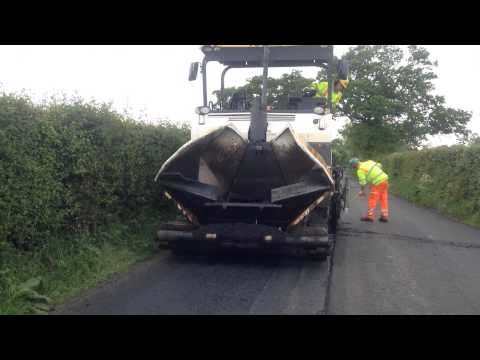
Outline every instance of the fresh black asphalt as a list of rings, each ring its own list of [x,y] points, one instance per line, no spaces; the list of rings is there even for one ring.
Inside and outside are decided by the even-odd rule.
[[[310,314],[480,314],[480,230],[450,220],[432,210],[415,206],[401,199],[390,196],[391,222],[362,223],[358,219],[366,209],[366,199],[355,199],[350,195],[350,209],[341,219],[333,257],[324,262],[294,257],[245,254],[228,254],[205,258],[181,258],[173,256],[168,250],[160,250],[156,256],[80,297],[57,309],[56,314]],[[354,185],[350,194],[354,195],[357,189]]]

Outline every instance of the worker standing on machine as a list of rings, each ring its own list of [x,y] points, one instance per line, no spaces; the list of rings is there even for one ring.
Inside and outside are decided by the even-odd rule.
[[[328,98],[328,81],[315,81],[305,90],[305,95],[309,96],[313,96],[315,98]],[[337,80],[334,84],[334,88],[332,94],[332,106],[334,110],[337,104],[341,101],[343,94],[349,83],[349,80]]]
[[[364,190],[366,185],[370,184],[370,191],[368,199],[368,214],[360,219],[363,221],[373,222],[376,205],[378,200],[380,200],[381,214],[379,221],[384,222],[388,222],[389,215],[388,208],[388,176],[382,169],[382,164],[369,160],[362,162],[357,158],[353,158],[350,160],[350,164],[357,172],[357,174],[361,188],[361,190],[358,194],[359,198],[365,195]]]

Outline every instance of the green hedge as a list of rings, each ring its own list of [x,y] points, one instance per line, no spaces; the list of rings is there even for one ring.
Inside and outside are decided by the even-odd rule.
[[[98,227],[134,218],[140,213],[157,210],[170,205],[163,202],[158,189],[153,180],[156,172],[164,161],[187,140],[188,128],[165,123],[156,126],[134,121],[129,117],[113,111],[110,106],[93,102],[85,102],[80,99],[56,101],[37,106],[26,96],[2,94],[0,99],[0,248],[9,243],[18,248],[30,249],[43,243],[53,235],[96,232]]]
[[[448,147],[444,146],[436,148],[419,151],[396,153],[389,155],[382,159],[382,163],[390,178],[392,192],[415,203],[437,209],[442,213],[462,221],[468,224],[480,227],[480,145],[465,146],[459,145]]]

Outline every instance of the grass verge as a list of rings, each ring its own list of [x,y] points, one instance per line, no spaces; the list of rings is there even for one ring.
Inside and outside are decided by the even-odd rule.
[[[436,211],[440,214],[451,220],[480,229],[480,214],[477,210],[473,212],[469,210],[472,205],[472,199],[460,199],[456,202],[447,202],[437,198],[430,193],[425,191],[416,183],[403,180],[398,180],[395,182],[391,182],[389,191],[394,195],[419,206]],[[473,201],[479,201],[477,200],[473,199]]]
[[[57,305],[62,304],[70,298],[108,278],[113,274],[126,271],[134,264],[149,257],[156,251],[155,234],[158,218],[152,216],[140,221],[132,222],[128,224],[115,224],[101,230],[95,235],[79,235],[53,238],[33,251],[20,251],[8,245],[0,249],[0,314],[45,314]]]
[[[390,154],[383,159],[382,163],[389,176],[391,192],[396,195],[418,205],[438,210],[438,212],[452,219],[475,227],[480,228],[480,145],[474,145],[468,146],[456,145],[449,147],[445,146],[418,151],[414,151]]]

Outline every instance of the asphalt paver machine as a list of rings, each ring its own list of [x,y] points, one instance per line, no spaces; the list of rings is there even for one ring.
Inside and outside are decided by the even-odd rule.
[[[194,250],[231,247],[270,250],[301,250],[324,259],[330,254],[339,217],[344,208],[348,186],[341,167],[335,166],[331,148],[332,134],[332,90],[334,77],[345,80],[348,76],[348,62],[334,58],[332,45],[206,45],[201,47],[204,57],[202,63],[191,63],[189,80],[196,80],[199,68],[202,76],[203,104],[195,109],[196,114],[191,124],[191,139],[170,157],[157,173],[155,180],[162,189],[166,198],[175,203],[184,220],[162,223],[158,232],[158,240],[178,254]],[[268,103],[268,71],[275,67],[308,67],[315,66],[326,70],[329,89],[327,99],[292,94],[279,107]],[[263,68],[261,96],[251,97],[242,92],[225,97],[225,75],[234,68]],[[217,62],[225,66],[221,75],[220,99],[216,104],[207,100],[207,64]]]

